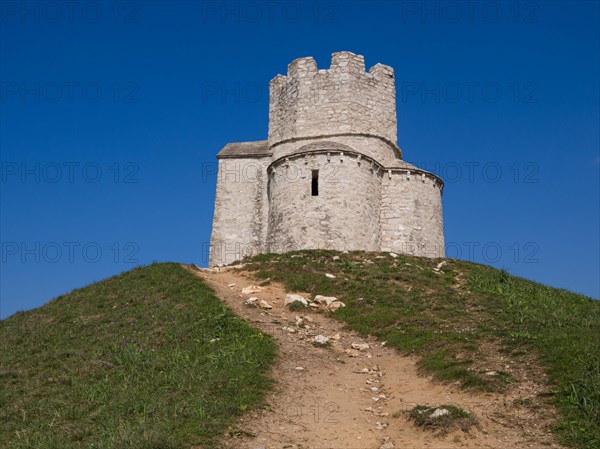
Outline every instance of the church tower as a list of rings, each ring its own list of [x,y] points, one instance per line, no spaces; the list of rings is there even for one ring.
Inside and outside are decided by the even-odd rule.
[[[390,251],[429,257],[444,257],[444,243],[441,198],[444,183],[437,176],[406,163],[398,146],[394,73],[391,67],[379,64],[366,71],[363,57],[349,52],[333,53],[330,69],[319,69],[313,58],[300,58],[289,64],[287,76],[278,75],[270,82],[269,132],[267,141],[227,144],[218,155],[219,168],[211,244],[210,265],[227,264],[246,256],[269,252],[278,253],[303,249]]]

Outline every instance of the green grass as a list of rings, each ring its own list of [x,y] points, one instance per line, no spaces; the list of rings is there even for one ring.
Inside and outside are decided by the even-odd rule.
[[[498,352],[519,367],[536,360],[551,380],[551,391],[549,399],[561,411],[561,420],[555,429],[563,443],[574,448],[587,449],[600,446],[600,301],[512,276],[505,271],[463,261],[448,260],[438,273],[433,270],[440,261],[406,256],[394,258],[386,254],[355,252],[344,254],[331,251],[305,251],[279,255],[261,255],[249,260],[244,268],[256,271],[260,277],[283,283],[288,290],[336,296],[347,305],[332,315],[362,334],[375,336],[404,353],[420,356],[419,368],[445,382],[459,382],[463,387],[486,391],[505,391],[513,381],[509,373],[499,370],[496,376],[487,376],[481,369],[480,362],[491,356],[491,348],[498,346]],[[335,274],[335,280],[325,277],[325,273]],[[333,261],[333,255],[340,255],[340,260]]]
[[[473,414],[455,406],[449,405],[441,405],[437,407],[433,406],[418,405],[408,411],[408,417],[414,422],[416,426],[435,433],[436,435],[443,436],[456,430],[461,430],[467,433],[473,426],[477,426],[478,422],[476,418]],[[430,416],[438,409],[446,410],[447,414],[436,417]]]
[[[288,310],[289,310],[292,312],[304,311],[307,307],[305,305],[298,301],[295,301],[287,305]]]
[[[266,374],[275,356],[276,348],[271,339],[233,315],[201,280],[177,264],[153,264],[120,275],[57,298],[39,309],[18,313],[0,323],[0,447],[8,449],[26,448],[47,449],[93,448],[164,449],[198,446],[214,449],[236,416],[261,402],[272,383]]]

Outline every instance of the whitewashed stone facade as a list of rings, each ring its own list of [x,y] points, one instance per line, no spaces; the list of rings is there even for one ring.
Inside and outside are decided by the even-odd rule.
[[[287,76],[277,75],[270,83],[269,140],[228,144],[217,154],[219,164],[209,266],[228,264],[247,256],[271,252],[278,253],[302,249],[319,249],[387,251],[430,257],[444,257],[444,241],[441,197],[444,183],[440,178],[403,161],[397,142],[396,95],[393,68],[379,64],[366,71],[363,57],[349,52],[333,53],[330,69],[319,70],[313,58],[300,58],[289,64]]]

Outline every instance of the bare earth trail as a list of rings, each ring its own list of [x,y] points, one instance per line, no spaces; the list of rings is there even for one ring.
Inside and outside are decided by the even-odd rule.
[[[312,311],[291,312],[284,305],[285,291],[281,285],[270,283],[259,292],[248,295],[241,293],[242,288],[259,283],[248,274],[222,268],[215,270],[192,271],[208,283],[222,300],[241,317],[274,338],[279,348],[279,356],[273,368],[272,376],[276,381],[275,389],[267,398],[268,408],[248,413],[237,424],[237,430],[226,437],[223,443],[225,448],[306,449],[399,449],[500,448],[504,449],[560,447],[547,429],[548,420],[539,419],[539,412],[513,406],[513,399],[522,396],[523,391],[510,391],[504,394],[467,392],[452,384],[439,384],[417,373],[417,358],[403,356],[372,338],[366,339],[345,328],[343,324],[324,313]],[[475,413],[481,425],[465,433],[459,430],[443,437],[416,428],[402,412],[417,404],[432,405],[452,404]],[[244,304],[251,295],[267,301],[273,308],[267,310]],[[331,347],[314,347],[312,337],[319,334],[330,337]],[[369,343],[370,348],[362,351],[350,350],[351,343]]]

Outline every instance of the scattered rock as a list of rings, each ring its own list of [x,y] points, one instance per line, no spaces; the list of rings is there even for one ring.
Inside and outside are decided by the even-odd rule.
[[[338,256],[333,256],[333,260],[335,261],[340,260],[340,257]]]
[[[376,374],[379,376],[381,376],[382,375],[379,366],[374,366],[370,368],[363,368],[361,371],[361,373],[368,374]]]
[[[319,345],[327,345],[329,342],[329,338],[325,336],[321,335],[316,335],[313,339],[314,343],[318,344]]]
[[[381,394],[376,397],[372,397],[372,398],[374,402],[379,402],[381,400],[386,400],[387,398],[388,397],[384,394]]]
[[[305,298],[300,295],[296,294],[287,294],[285,300],[284,305],[287,305],[295,302],[299,302],[303,304],[304,306],[308,306],[308,302]]]
[[[379,421],[377,421],[376,424],[376,429],[379,430],[384,430],[388,425],[387,423],[383,423]]]
[[[355,349],[346,349],[344,352],[350,357],[359,357],[361,352]]]
[[[334,302],[338,301],[337,297],[330,296],[316,295],[314,299],[314,301],[320,304],[324,304],[329,305]]]
[[[260,308],[267,309],[272,309],[272,307],[268,302],[264,300],[260,300],[259,305]]]
[[[337,333],[329,338],[333,339],[332,340],[338,341],[342,338],[341,337],[339,333]]]
[[[446,409],[435,409],[433,413],[430,416],[430,418],[437,418],[449,414],[449,411]]]
[[[488,376],[494,376],[498,375],[497,371],[488,371],[484,373]]]
[[[351,346],[352,348],[360,351],[364,351],[368,349],[370,349],[370,347],[368,343],[352,343]]]
[[[296,329],[291,327],[284,327],[281,329],[289,333],[296,333]]]
[[[399,256],[395,253],[391,252],[389,254],[392,258],[396,258]]]
[[[435,266],[434,271],[439,272],[442,267],[446,265],[447,265],[447,261],[443,261],[436,265],[436,268]]]
[[[395,449],[395,446],[392,441],[390,441],[389,437],[385,437],[382,441],[382,444],[379,449]]]
[[[339,301],[336,301],[332,303],[327,307],[331,312],[333,312],[342,307],[345,307],[345,305],[343,302]]]
[[[296,316],[295,319],[295,324],[300,327],[301,326],[304,324],[304,319],[299,316]]]
[[[255,302],[258,301],[259,298],[255,297],[250,297],[244,302],[248,305],[255,305]]]
[[[337,299],[337,297],[330,296],[316,295],[314,299],[314,301],[318,303],[319,304],[325,304],[329,310],[333,312],[334,311],[342,307],[345,307],[345,304]]]
[[[227,285],[229,286],[228,287],[232,288],[233,287],[237,284],[235,283],[231,283]]]
[[[335,277],[335,275],[329,273],[325,273],[325,275],[327,278],[334,279]]]
[[[260,287],[255,285],[251,285],[242,289],[242,294],[252,294],[260,292],[263,289]]]
[[[294,368],[296,369],[294,370],[299,371],[304,371],[304,367],[300,366],[298,366]]]

